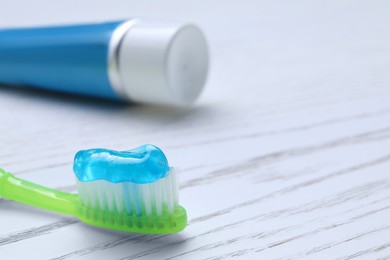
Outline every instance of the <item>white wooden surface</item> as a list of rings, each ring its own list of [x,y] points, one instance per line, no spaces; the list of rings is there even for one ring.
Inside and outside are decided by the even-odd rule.
[[[220,259],[233,257],[241,259],[290,259],[306,257],[316,259],[390,259],[390,1],[172,1],[118,1],[5,1],[0,6],[0,26],[37,25],[84,21],[96,21],[133,16],[144,16],[194,21],[203,27],[208,37],[212,54],[212,67],[206,91],[197,106],[188,112],[133,105],[128,106],[37,91],[0,87],[0,166],[18,176],[52,187],[69,191],[75,191],[72,169],[73,155],[80,149],[99,147],[126,149],[145,143],[153,143],[163,148],[172,164],[181,168],[181,204],[188,209],[189,225],[181,234],[166,236],[151,236],[110,232],[89,227],[70,217],[56,215],[4,200],[0,200],[0,259]]]

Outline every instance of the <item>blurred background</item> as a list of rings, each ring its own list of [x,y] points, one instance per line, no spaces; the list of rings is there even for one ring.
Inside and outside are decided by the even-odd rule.
[[[42,26],[125,19],[131,17],[146,17],[194,22],[202,28],[210,45],[211,63],[207,85],[194,109],[184,111],[143,105],[126,105],[53,93],[0,86],[0,166],[24,178],[67,191],[76,191],[71,173],[73,156],[78,150],[93,147],[108,147],[120,150],[146,143],[153,143],[164,149],[171,164],[181,168],[181,199],[189,213],[190,225],[182,237],[172,237],[154,244],[141,243],[139,251],[162,247],[167,250],[155,251],[166,257],[177,256],[184,252],[191,259],[218,256],[242,250],[245,254],[259,249],[263,257],[281,257],[298,256],[331,243],[341,244],[364,231],[374,235],[355,240],[342,249],[330,246],[315,255],[322,260],[331,256],[352,255],[361,249],[374,251],[375,247],[388,240],[388,231],[378,234],[373,231],[385,227],[388,217],[388,177],[390,146],[390,2],[385,0],[289,1],[124,1],[115,0],[105,1],[21,1],[2,0],[0,6],[0,27]],[[36,239],[36,243],[21,245],[41,247],[47,257],[57,257],[72,252],[77,256],[82,254],[83,247],[96,252],[99,245],[126,238],[87,229],[84,235],[65,229]],[[52,216],[38,216],[33,211],[34,218],[18,217],[10,210],[7,214],[16,221],[4,229],[3,235],[21,229],[20,222],[26,229],[57,220]],[[129,256],[129,248],[139,250],[133,240],[123,242],[128,248],[107,249],[111,254],[120,257]],[[61,239],[64,246],[60,251],[49,239]],[[15,244],[2,249],[9,253],[20,247]],[[52,243],[53,252],[45,251],[43,243]],[[258,213],[261,220],[249,218]],[[241,225],[223,228],[233,222]],[[76,247],[72,240],[79,239]],[[177,242],[176,248],[168,246]]]
[[[208,85],[203,96],[203,102],[229,102],[232,106],[238,98],[245,98],[248,103],[255,102],[266,107],[272,106],[272,101],[266,95],[280,94],[278,98],[283,98],[287,101],[295,99],[294,90],[298,82],[301,88],[306,86],[312,95],[317,95],[325,98],[331,94],[327,84],[334,84],[346,78],[359,84],[362,80],[378,80],[387,76],[380,73],[388,67],[388,59],[384,53],[390,37],[388,31],[389,19],[388,15],[389,5],[386,1],[302,1],[295,2],[283,1],[215,1],[211,3],[203,1],[167,1],[163,4],[157,1],[17,1],[4,0],[0,12],[0,27],[30,26],[101,21],[124,19],[131,17],[145,17],[189,21],[199,24],[206,34],[211,47],[212,65]],[[325,72],[313,73],[309,70]],[[342,89],[340,85],[340,95],[342,99]]]

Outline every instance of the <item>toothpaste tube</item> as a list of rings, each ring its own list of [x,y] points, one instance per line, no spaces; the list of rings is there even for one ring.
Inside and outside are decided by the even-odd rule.
[[[160,22],[138,19],[132,19],[124,21],[110,22],[103,23],[35,28],[6,29],[0,30],[0,82],[12,86],[22,85],[88,96],[145,103],[185,106],[192,104],[200,94],[206,81],[209,61],[207,44],[204,35],[198,27],[192,24]]]

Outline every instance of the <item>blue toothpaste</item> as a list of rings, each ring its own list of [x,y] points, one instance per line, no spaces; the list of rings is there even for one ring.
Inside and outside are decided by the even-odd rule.
[[[145,184],[154,182],[165,177],[170,170],[167,159],[163,152],[158,147],[148,144],[128,151],[116,151],[105,149],[93,149],[80,151],[75,155],[74,164],[74,171],[79,181],[84,182],[90,182],[98,180],[104,180],[113,183],[131,182],[138,184]]]

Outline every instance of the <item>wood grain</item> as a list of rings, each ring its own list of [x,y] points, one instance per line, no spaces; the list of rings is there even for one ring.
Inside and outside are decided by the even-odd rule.
[[[8,2],[0,10],[0,27],[119,19],[130,15],[189,20],[200,24],[207,34],[212,54],[212,64],[207,87],[197,107],[183,111],[136,105],[128,105],[0,85],[0,166],[22,178],[65,191],[76,192],[72,168],[73,155],[80,149],[99,147],[126,149],[145,143],[157,144],[166,152],[171,164],[180,168],[180,198],[189,215],[189,226],[177,235],[148,235],[119,233],[97,229],[80,223],[77,219],[44,212],[0,198],[0,259],[252,259],[390,259],[390,62],[389,3],[385,1],[213,1],[184,2],[172,0],[159,3],[114,0],[109,2],[43,1],[23,1],[24,9],[20,9],[21,3]]]

